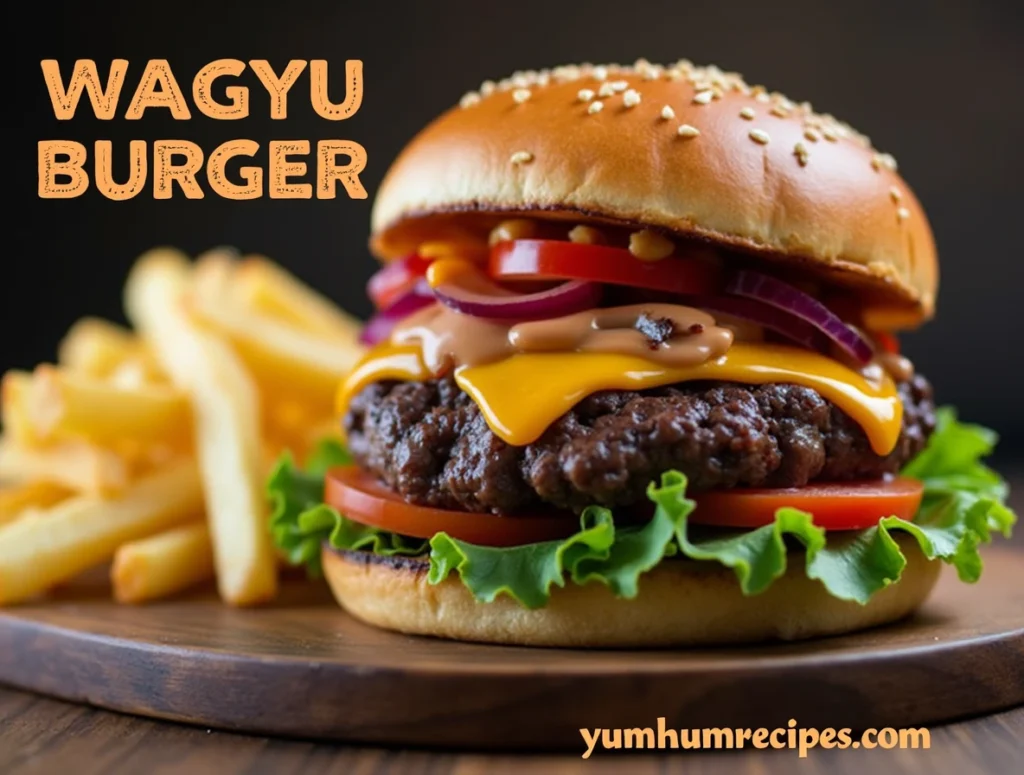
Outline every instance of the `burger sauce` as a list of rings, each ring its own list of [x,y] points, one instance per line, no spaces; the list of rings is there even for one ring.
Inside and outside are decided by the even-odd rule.
[[[712,316],[698,309],[672,304],[649,304],[593,309],[557,318],[511,324],[469,316],[437,304],[415,313],[400,323],[393,332],[391,340],[394,344],[420,344],[424,365],[434,374],[440,374],[456,365],[474,366],[497,361],[517,353],[558,352],[596,352],[641,357],[669,367],[695,366],[725,354],[733,343],[734,331],[718,325]],[[655,342],[636,326],[643,316],[671,323],[670,333]]]

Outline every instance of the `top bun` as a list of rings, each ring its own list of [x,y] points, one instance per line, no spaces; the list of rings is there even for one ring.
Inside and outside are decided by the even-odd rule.
[[[486,82],[422,131],[402,152],[385,177],[374,204],[371,249],[385,261],[416,249],[422,241],[454,239],[494,224],[480,213],[498,218],[514,214],[651,227],[680,236],[701,238],[782,261],[799,261],[904,310],[915,325],[933,315],[938,265],[932,232],[918,199],[898,174],[892,156],[875,152],[868,139],[846,124],[757,86],[748,86],[739,75],[681,62],[666,68],[641,61],[632,66],[571,66],[519,74],[498,83]]]

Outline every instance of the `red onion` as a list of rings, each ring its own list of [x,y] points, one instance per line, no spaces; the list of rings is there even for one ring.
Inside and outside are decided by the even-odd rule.
[[[390,306],[389,301],[395,300],[413,286],[417,278],[423,277],[432,259],[422,258],[417,252],[400,259],[396,259],[385,265],[370,278],[367,285],[367,293],[378,309]]]
[[[866,365],[873,357],[873,346],[858,332],[849,326],[816,299],[788,283],[755,271],[743,270],[738,272],[726,287],[726,293],[759,300],[778,309],[783,310],[805,321],[820,331],[858,362]]]
[[[787,312],[755,299],[732,296],[713,296],[709,297],[694,297],[686,302],[691,306],[722,313],[745,320],[771,330],[802,346],[812,349],[821,349],[827,340],[819,330],[806,321]]]
[[[363,344],[374,345],[387,339],[398,322],[419,310],[436,302],[435,296],[424,278],[414,285],[412,289],[401,296],[390,306],[374,315],[363,328],[360,334],[359,341]]]
[[[595,307],[600,300],[601,288],[599,284],[585,281],[569,281],[539,292],[524,294],[516,294],[482,277],[466,277],[464,282],[452,281],[442,283],[433,289],[438,300],[455,311],[477,317],[496,320],[517,321],[535,320],[559,317]]]

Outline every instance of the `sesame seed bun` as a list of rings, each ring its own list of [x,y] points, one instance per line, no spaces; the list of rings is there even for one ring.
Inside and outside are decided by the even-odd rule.
[[[845,124],[714,68],[697,68],[685,62],[665,69],[640,61],[635,66],[573,66],[520,74],[497,84],[489,82],[428,126],[408,145],[386,175],[373,206],[371,249],[384,261],[405,254],[427,241],[476,237],[508,214],[534,214],[538,217],[650,227],[680,236],[701,238],[778,261],[797,263],[853,286],[880,303],[899,306],[914,325],[932,316],[938,276],[933,234],[918,199],[898,173],[892,156],[878,153],[863,136]]]
[[[939,576],[941,564],[923,557],[914,539],[896,536],[909,561],[899,582],[880,591],[864,606],[831,597],[819,582],[808,579],[802,568],[802,556],[790,556],[789,570],[762,594],[746,598],[741,592],[733,571],[717,564],[674,559],[665,561],[641,577],[638,597],[632,600],[617,598],[601,583],[553,588],[548,606],[530,611],[504,596],[491,603],[477,603],[456,576],[434,586],[427,582],[428,562],[423,558],[383,557],[364,552],[323,551],[323,570],[337,600],[352,615],[368,624],[407,633],[481,642],[531,646],[572,647],[645,647],[725,644],[798,639],[846,633],[898,620],[910,614],[927,598]]]

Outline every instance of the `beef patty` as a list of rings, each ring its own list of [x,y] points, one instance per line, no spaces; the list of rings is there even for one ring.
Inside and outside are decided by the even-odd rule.
[[[475,403],[449,377],[423,382],[383,382],[370,385],[355,398],[344,421],[351,450],[357,461],[409,502],[448,509],[509,514],[550,506],[580,511],[588,505],[623,506],[643,501],[648,484],[670,468],[686,474],[691,492],[716,488],[801,486],[810,482],[868,479],[895,472],[922,449],[935,424],[932,388],[920,375],[898,386],[904,409],[902,432],[893,451],[883,457],[874,453],[860,425],[814,390],[790,384],[684,383],[646,391],[605,391],[591,395],[558,420],[534,443],[520,447],[508,445],[490,430]]]

